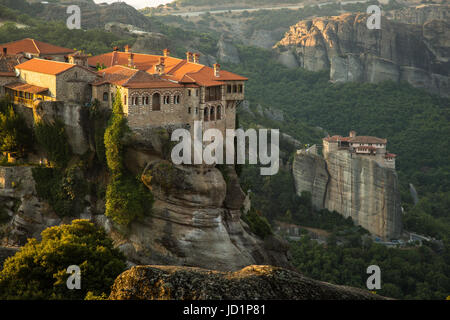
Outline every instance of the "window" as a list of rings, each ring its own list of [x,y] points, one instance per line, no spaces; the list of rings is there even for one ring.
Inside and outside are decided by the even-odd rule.
[[[241,93],[243,92],[243,85],[241,84],[239,84],[238,88],[238,92]]]
[[[231,93],[232,91],[232,87],[229,83],[229,85],[227,85],[227,93]]]
[[[233,93],[236,93],[237,91],[237,85],[233,85]]]
[[[196,96],[199,96],[199,89],[196,89]]]
[[[209,112],[208,108],[205,108],[204,111],[204,121],[208,121],[209,117]]]
[[[139,98],[137,96],[133,96],[135,97],[132,97],[132,101],[131,104],[134,105],[138,105],[139,103]]]
[[[222,118],[221,115],[221,106],[217,106],[216,117],[217,115],[217,120],[220,120]]]
[[[161,106],[160,95],[159,93],[154,93],[152,97],[152,110],[155,111],[160,111]]]
[[[191,107],[188,107],[188,113],[191,114]]]
[[[197,116],[198,113],[198,109],[200,108],[196,107],[195,109],[195,113]]]
[[[127,97],[128,96],[124,95],[124,103],[126,106],[127,102]]]
[[[163,103],[166,104],[170,104],[170,95],[165,95],[164,98]]]
[[[215,108],[213,107],[211,107],[210,114],[210,119],[211,121],[215,120],[215,115],[214,111],[215,113]]]
[[[180,95],[175,95],[174,98],[174,104],[179,104],[180,102]]]
[[[191,89],[188,89],[188,96],[191,96]]]
[[[105,92],[103,94],[103,101],[108,101],[108,94],[109,93]]]
[[[147,95],[145,96],[143,96],[143,104],[145,105],[149,105],[149,96]]]

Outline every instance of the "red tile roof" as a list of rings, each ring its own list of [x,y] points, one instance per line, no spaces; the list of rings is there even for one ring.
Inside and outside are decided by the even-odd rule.
[[[64,54],[73,53],[74,50],[66,48],[61,47],[47,43],[36,40],[29,38],[2,44],[0,44],[0,51],[3,52],[3,48],[7,48],[7,54],[13,54],[22,53],[22,52],[42,55],[49,54]]]
[[[398,155],[391,153],[386,153],[385,156],[387,158],[394,158]]]
[[[103,78],[93,83],[93,85],[99,85],[109,83],[118,85],[129,88],[161,88],[182,87],[182,85],[175,83],[171,81],[165,76],[161,76],[154,74],[150,74],[144,71],[127,67],[120,65],[115,65],[115,66],[101,70],[97,73],[103,77]]]
[[[36,58],[30,60],[16,66],[16,69],[21,69],[41,73],[45,74],[56,75],[68,70],[76,66],[75,64],[71,64],[62,62],[48,60]]]
[[[214,69],[200,64],[189,62],[185,60],[172,57],[165,57],[165,78],[185,84],[198,84],[204,86],[213,86],[223,84],[223,81],[244,81],[249,79],[235,74],[222,69],[216,78],[214,74]],[[124,52],[114,51],[100,55],[88,58],[88,64],[94,67],[98,64],[110,67],[117,65],[127,66],[130,52]],[[160,58],[163,56],[133,53],[133,64],[138,69],[153,74],[155,65],[159,64]]]

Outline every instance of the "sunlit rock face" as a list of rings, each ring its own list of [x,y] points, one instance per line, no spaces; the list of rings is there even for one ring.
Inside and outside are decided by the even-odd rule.
[[[396,82],[407,81],[413,85],[444,96],[450,93],[450,25],[448,20],[430,20],[421,25],[403,23],[392,21],[382,17],[380,29],[368,29],[367,24],[368,14],[352,14],[348,13],[339,16],[315,18],[311,20],[305,20],[293,25],[282,40],[274,47],[282,56],[286,55],[285,50],[293,53],[300,67],[313,71],[330,70],[330,80],[337,82],[353,81],[374,83],[389,80]]]
[[[336,211],[346,217],[351,217],[356,224],[360,225],[376,236],[385,239],[397,238],[402,231],[401,212],[401,203],[397,176],[395,170],[383,167],[373,160],[353,157],[346,151],[329,153],[326,159],[314,154],[302,153],[295,156],[293,164],[293,173],[296,187],[296,191],[299,196],[303,190],[311,193],[313,206],[318,209],[326,208],[331,211]]]

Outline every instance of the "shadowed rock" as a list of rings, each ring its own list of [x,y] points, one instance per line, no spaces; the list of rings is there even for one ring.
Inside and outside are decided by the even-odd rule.
[[[273,299],[280,300],[319,300],[323,299],[350,300],[364,300],[387,299],[383,297],[364,290],[350,287],[334,285],[308,278],[296,272],[277,267],[262,265],[252,265],[235,272],[222,272],[197,268],[168,266],[136,266],[122,273],[115,281],[109,299],[117,300],[151,300],[155,299],[174,300],[215,300],[219,299],[234,300],[246,299],[251,300],[258,299],[269,300]]]

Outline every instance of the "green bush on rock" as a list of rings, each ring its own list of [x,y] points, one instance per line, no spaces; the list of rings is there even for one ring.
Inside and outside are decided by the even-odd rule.
[[[42,233],[42,240],[29,239],[26,245],[12,257],[5,261],[3,269],[0,273],[0,299],[84,299],[89,291],[91,296],[102,296],[109,294],[110,288],[117,276],[126,268],[124,255],[117,250],[113,248],[112,241],[107,237],[105,232],[86,220],[75,220],[69,225],[63,225],[46,229]],[[81,270],[81,290],[69,290],[66,284],[67,278],[71,275],[66,273],[67,268],[72,265],[78,265]]]

